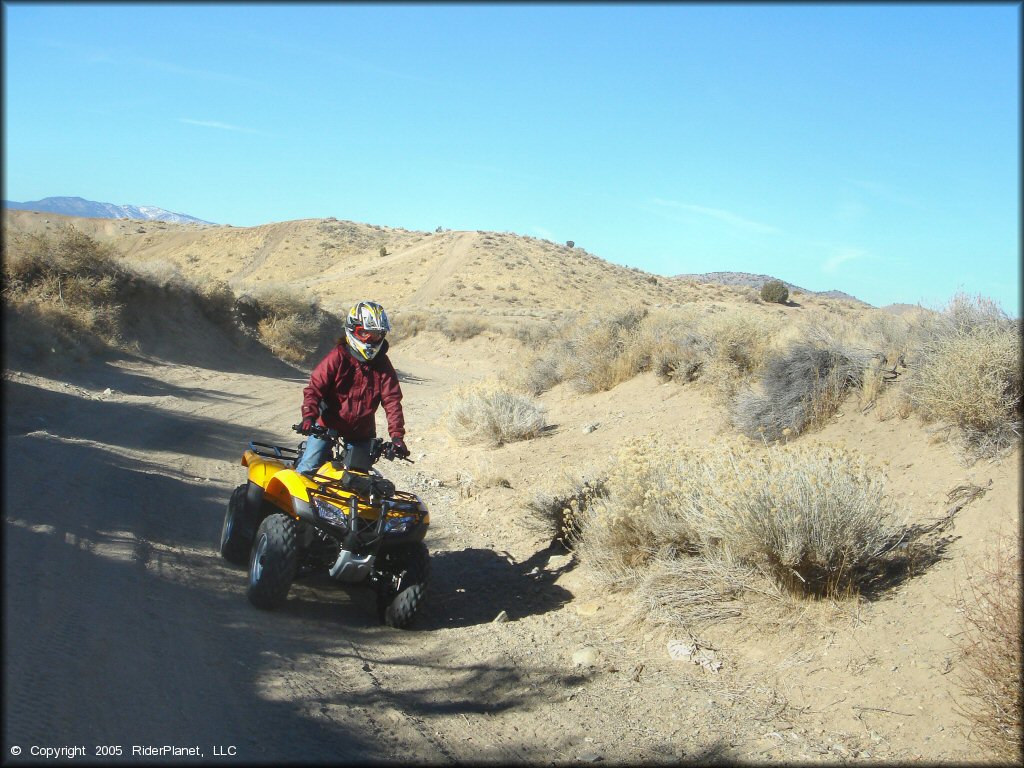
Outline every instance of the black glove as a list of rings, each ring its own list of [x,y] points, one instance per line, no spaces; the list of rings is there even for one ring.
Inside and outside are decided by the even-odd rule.
[[[300,429],[300,433],[304,435],[308,435],[311,433],[312,429],[315,424],[315,417],[305,416],[301,423]]]
[[[402,437],[394,437],[392,440],[392,444],[395,456],[399,458],[406,458],[410,455],[410,451],[406,445]]]

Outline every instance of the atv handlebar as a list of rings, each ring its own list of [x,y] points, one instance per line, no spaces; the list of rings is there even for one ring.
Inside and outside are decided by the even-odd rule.
[[[381,438],[374,438],[371,450],[371,461],[375,462],[382,457],[390,461],[397,458],[411,464],[416,463],[407,456],[397,455],[393,442],[385,441]],[[291,429],[302,435],[313,435],[323,439],[338,441],[344,440],[337,432],[318,424],[313,424],[309,430],[302,430],[302,424],[293,424]]]

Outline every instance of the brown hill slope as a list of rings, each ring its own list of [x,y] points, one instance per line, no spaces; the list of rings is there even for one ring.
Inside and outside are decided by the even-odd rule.
[[[509,316],[545,316],[592,307],[633,304],[668,305],[707,300],[735,301],[750,297],[749,287],[701,284],[688,279],[664,277],[610,263],[581,249],[508,233],[473,231],[420,232],[331,219],[307,219],[246,227],[187,225],[159,222],[72,218],[27,211],[4,211],[8,234],[53,232],[68,223],[103,243],[112,243],[131,265],[167,270],[171,265],[187,277],[225,280],[237,293],[289,286],[306,291],[328,310],[343,311],[356,299],[372,295],[387,306],[405,310],[450,307],[456,311]],[[854,303],[809,296],[800,300],[806,305],[857,308]]]

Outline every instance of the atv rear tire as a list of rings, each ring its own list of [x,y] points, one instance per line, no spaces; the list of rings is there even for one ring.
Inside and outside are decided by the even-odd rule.
[[[395,628],[403,629],[410,625],[424,598],[430,575],[429,553],[426,546],[420,542],[395,549],[380,556],[383,561],[380,566],[386,573],[398,577],[397,589],[388,578],[378,591],[377,601],[379,617],[382,623]]]
[[[258,529],[250,558],[249,577],[247,595],[253,605],[262,609],[272,609],[284,604],[296,573],[298,558],[297,522],[284,514],[274,513],[265,518]]]
[[[220,553],[224,559],[235,565],[244,566],[248,563],[252,542],[252,524],[246,509],[246,502],[247,484],[242,484],[233,491],[228,503],[221,534],[220,543]]]

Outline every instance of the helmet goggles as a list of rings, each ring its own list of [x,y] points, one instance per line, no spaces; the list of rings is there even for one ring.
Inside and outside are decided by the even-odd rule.
[[[361,325],[356,325],[352,330],[352,334],[360,341],[367,343],[375,344],[383,340],[385,333],[383,330],[369,330]]]

